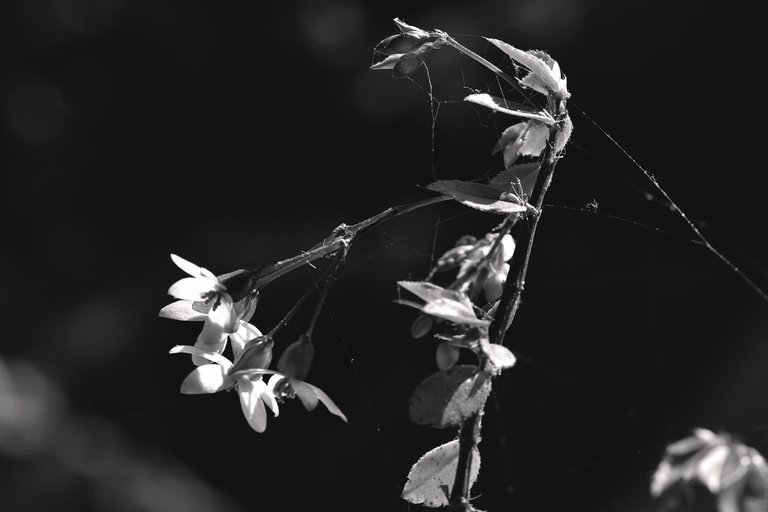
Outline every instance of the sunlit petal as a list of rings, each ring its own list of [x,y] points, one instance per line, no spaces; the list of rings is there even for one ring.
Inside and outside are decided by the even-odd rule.
[[[274,395],[271,390],[269,390],[267,385],[264,381],[260,379],[254,386],[259,395],[260,400],[269,407],[275,417],[279,416],[279,409],[277,401]]]
[[[218,326],[206,319],[202,330],[195,343],[195,347],[203,351],[209,352],[222,353],[226,346],[227,334]],[[192,359],[194,364],[198,365],[206,363],[200,357],[193,355]]]
[[[232,347],[235,359],[243,349],[246,343],[252,339],[262,336],[261,331],[250,323],[240,320],[237,330],[229,335],[232,343]]]
[[[209,320],[213,323],[221,327],[224,332],[231,333],[236,331],[238,326],[238,320],[237,313],[234,307],[231,296],[223,291],[219,295],[208,314]]]
[[[219,391],[228,387],[228,381],[225,370],[220,364],[209,363],[198,367],[189,374],[184,380],[181,385],[181,393],[186,394],[191,394],[214,393]]]
[[[201,275],[201,268],[195,264],[175,254],[171,254],[170,256],[173,262],[181,269],[186,272],[193,277],[197,277]]]
[[[339,417],[347,423],[347,419],[346,417],[335,403],[331,399],[326,393],[319,388],[311,384],[302,381],[302,384],[308,387],[314,394],[327,408],[331,413]],[[292,381],[292,385],[294,384]]]
[[[259,397],[259,391],[249,379],[239,379],[238,383],[241,406],[246,419],[253,430],[260,433],[266,429],[267,418],[265,408],[263,403]]]
[[[175,320],[188,321],[204,321],[208,316],[197,311],[192,306],[193,302],[190,300],[178,300],[167,305],[160,310],[159,315],[161,317]]]
[[[267,389],[270,393],[274,394],[274,388],[278,385],[280,381],[286,378],[283,374],[275,373],[269,379],[267,383]]]
[[[204,299],[207,293],[208,294],[217,290],[207,281],[190,277],[186,277],[177,281],[168,289],[167,293],[175,298],[194,301],[198,301]]]
[[[197,347],[185,345],[177,345],[170,349],[169,353],[172,354],[181,353],[190,354],[202,357],[211,362],[216,363],[223,367],[227,373],[233,365],[227,358],[218,353],[205,351]]]

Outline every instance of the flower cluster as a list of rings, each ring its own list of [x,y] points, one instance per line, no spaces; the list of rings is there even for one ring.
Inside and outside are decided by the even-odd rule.
[[[251,428],[258,432],[265,431],[267,422],[266,407],[277,417],[279,413],[279,403],[288,398],[298,397],[307,410],[313,410],[320,401],[334,414],[346,421],[346,417],[325,392],[303,380],[311,368],[314,352],[310,339],[306,336],[289,346],[283,353],[277,365],[278,371],[270,370],[274,340],[249,322],[254,313],[257,301],[257,292],[251,279],[242,270],[216,277],[208,270],[172,254],[172,261],[190,276],[180,279],[169,288],[168,293],[178,300],[161,309],[160,317],[184,321],[204,321],[203,327],[194,345],[177,345],[169,352],[191,354],[193,363],[198,367],[189,373],[181,384],[182,394],[200,394],[237,389],[243,413]],[[227,345],[231,346],[232,360],[223,355]],[[263,380],[266,375],[270,375],[268,381]]]

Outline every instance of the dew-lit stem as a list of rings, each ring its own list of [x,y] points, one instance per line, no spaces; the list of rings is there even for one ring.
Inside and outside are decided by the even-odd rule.
[[[438,196],[408,204],[391,207],[371,217],[351,226],[343,224],[336,228],[333,234],[315,247],[298,255],[265,267],[251,269],[247,271],[255,281],[255,288],[260,289],[282,276],[306,264],[334,253],[348,246],[357,235],[386,221],[426,206],[453,199],[448,196]]]
[[[529,200],[536,210],[528,214],[527,222],[523,221],[516,222],[514,226],[516,249],[510,264],[510,269],[493,319],[489,328],[489,340],[493,343],[503,344],[503,338],[512,321],[519,306],[533,244],[536,228],[540,219],[544,198],[552,179],[557,159],[554,149],[555,140],[559,132],[555,128],[550,135],[548,143],[543,155],[541,168]],[[473,508],[469,503],[469,476],[471,472],[472,451],[479,442],[481,430],[480,420],[485,403],[477,413],[467,418],[460,427],[459,442],[459,453],[456,474],[450,498],[450,505],[453,510],[469,511]],[[562,103],[558,108],[556,119],[563,119],[567,114]],[[484,361],[480,361],[480,368],[484,367]]]

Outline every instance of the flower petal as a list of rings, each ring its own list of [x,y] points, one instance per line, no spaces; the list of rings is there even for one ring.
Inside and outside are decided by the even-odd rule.
[[[221,292],[217,298],[208,314],[210,321],[221,327],[222,330],[228,333],[235,332],[238,325],[238,316],[233,304],[232,299],[226,292]]]
[[[159,315],[161,317],[175,320],[188,321],[201,321],[206,319],[207,315],[200,313],[193,309],[191,300],[178,300],[167,305],[160,310]]]
[[[226,347],[227,335],[220,327],[214,324],[207,318],[201,332],[198,336],[194,346],[199,349],[205,352],[222,353]],[[206,363],[204,359],[194,354],[192,358],[194,364],[198,365]]]
[[[232,346],[235,359],[243,349],[247,342],[262,335],[261,331],[253,325],[245,321],[241,320],[239,322],[238,329],[233,333],[228,334],[233,345]]]
[[[347,418],[326,393],[319,388],[306,382],[295,379],[290,379],[290,383],[296,394],[302,402],[306,409],[310,411],[316,407],[318,400],[324,404],[331,413],[338,416],[347,423]]]
[[[178,267],[186,272],[190,275],[196,278],[200,278],[200,277],[208,279],[218,283],[218,280],[214,274],[208,270],[193,263],[175,254],[171,254],[170,256],[172,260]]]
[[[177,345],[170,349],[169,354],[183,353],[190,354],[202,357],[209,361],[216,363],[223,367],[227,373],[233,365],[227,358],[218,353],[206,351],[196,347],[185,345]]]
[[[217,290],[209,281],[190,277],[185,277],[173,283],[166,293],[178,299],[197,301],[205,299],[207,294],[214,292]]]
[[[238,391],[240,399],[242,411],[248,423],[252,429],[260,433],[265,431],[267,419],[265,408],[259,397],[259,391],[254,382],[247,378],[240,378],[238,381]]]
[[[181,393],[186,394],[193,394],[214,393],[226,388],[229,383],[224,369],[220,364],[209,363],[199,366],[188,375],[181,384]]]
[[[267,384],[262,380],[264,379],[260,379],[254,384],[255,392],[257,392],[260,400],[269,407],[275,417],[279,416],[279,407],[276,399],[273,392],[269,389]]]

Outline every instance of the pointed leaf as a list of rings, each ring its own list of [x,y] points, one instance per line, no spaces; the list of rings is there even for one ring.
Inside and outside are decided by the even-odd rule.
[[[429,184],[427,188],[450,196],[465,205],[482,211],[500,214],[506,214],[524,212],[528,209],[522,203],[521,199],[512,193],[491,186],[473,182],[468,182],[457,180],[441,180]]]
[[[541,123],[531,123],[523,138],[523,142],[519,152],[520,155],[525,156],[537,157],[544,151],[549,137],[549,129]]]
[[[403,54],[393,54],[395,55],[390,55],[375,64],[371,65],[370,70],[380,70],[393,69]]]
[[[412,293],[424,301],[428,301],[445,298],[460,301],[462,300],[463,294],[454,290],[447,289],[427,281],[398,281],[398,285]]]
[[[442,298],[427,302],[421,309],[423,313],[455,323],[460,324],[480,326],[489,325],[489,321],[477,318],[471,305],[451,299]]]
[[[408,24],[404,22],[398,18],[394,18],[394,22],[398,28],[402,32],[410,32],[422,37],[428,37],[429,35],[427,32],[417,27]]]
[[[543,52],[526,52],[497,39],[485,38],[490,42],[496,46],[505,53],[513,60],[527,68],[534,74],[541,79],[548,91],[553,93],[557,98],[567,99],[570,95],[567,90],[566,81],[561,75],[559,65],[555,69],[554,62],[552,67],[538,55],[543,55]]]
[[[523,197],[528,198],[531,194],[535,185],[541,166],[541,162],[530,162],[511,166],[498,174],[498,175],[491,179],[490,184],[502,189],[517,193]]]
[[[479,410],[484,404],[491,390],[491,380],[489,374],[472,365],[459,365],[447,370],[440,371],[424,379],[415,390],[411,399],[409,411],[411,419],[417,424],[439,428],[458,425],[466,418]]]
[[[429,451],[414,464],[409,472],[407,481],[402,492],[402,498],[411,503],[424,505],[430,507],[448,506],[450,495],[458,465],[459,448],[459,440],[453,440]],[[469,475],[469,487],[471,488],[477,478],[480,466],[480,454],[476,445],[472,450]]]
[[[555,125],[555,120],[548,112],[541,110],[535,110],[525,105],[498,97],[485,93],[477,93],[466,96],[463,100],[483,106],[498,112],[510,115],[537,120],[549,125]]]

